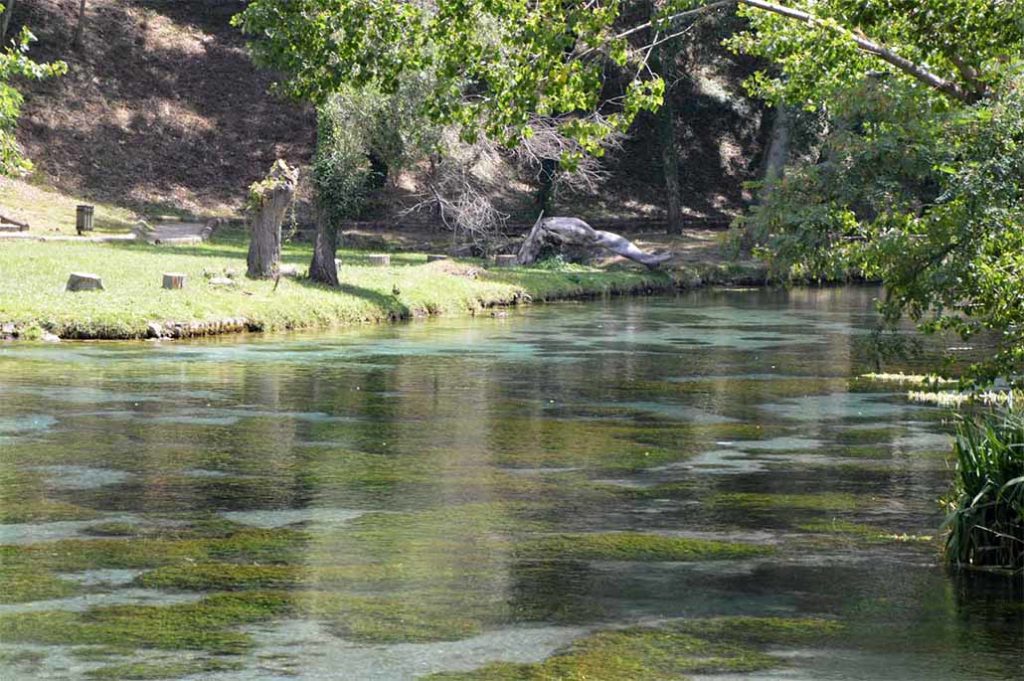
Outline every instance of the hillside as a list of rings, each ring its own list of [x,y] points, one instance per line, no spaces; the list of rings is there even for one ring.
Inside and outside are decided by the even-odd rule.
[[[14,28],[27,23],[40,38],[32,53],[37,60],[64,59],[70,66],[67,77],[26,86],[27,101],[17,136],[38,168],[30,182],[74,196],[120,205],[142,214],[187,213],[209,216],[237,213],[242,207],[246,186],[263,175],[275,158],[308,165],[315,139],[315,119],[311,109],[267,94],[274,75],[252,65],[243,42],[228,20],[246,4],[235,0],[89,0],[83,49],[71,47],[79,0],[20,0],[12,24]],[[700,54],[684,55],[680,78],[673,88],[685,215],[723,224],[749,200],[741,184],[757,174],[763,136],[761,107],[738,94],[739,83],[752,67],[723,52],[714,31],[704,31],[699,40]],[[596,192],[557,197],[558,209],[598,220],[657,222],[663,215],[660,160],[654,122],[649,118],[638,122],[622,151],[607,159],[608,179]],[[377,201],[367,220],[391,225],[414,198],[419,178],[408,173]],[[515,219],[527,219],[533,210],[530,184],[518,184],[511,204]]]
[[[12,25],[28,24],[40,39],[31,52],[37,60],[64,59],[70,67],[67,77],[30,85],[18,137],[37,166],[36,180],[69,193],[122,204],[142,212],[181,211],[208,214],[233,213],[240,208],[246,186],[262,176],[278,156],[296,163],[308,162],[314,143],[314,118],[308,109],[266,95],[272,76],[254,67],[245,51],[243,40],[227,22],[245,3],[225,0],[175,1],[89,0],[83,50],[71,49],[78,6],[78,0],[24,0],[18,3]]]

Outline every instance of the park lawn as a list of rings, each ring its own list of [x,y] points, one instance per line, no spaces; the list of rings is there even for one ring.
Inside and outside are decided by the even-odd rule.
[[[147,337],[149,323],[170,324],[208,323],[243,318],[249,331],[318,328],[395,320],[425,315],[474,313],[489,307],[515,304],[529,300],[555,300],[609,294],[671,289],[673,283],[668,274],[625,269],[606,271],[580,267],[487,269],[482,263],[470,261],[426,263],[425,254],[393,253],[391,267],[370,267],[365,253],[342,250],[341,289],[322,287],[302,278],[282,278],[279,282],[246,280],[246,242],[240,232],[223,232],[206,244],[183,246],[154,246],[140,243],[0,242],[0,323],[28,338],[46,330],[63,338],[122,339]],[[101,275],[106,291],[70,293],[63,290],[70,272],[86,272]],[[311,254],[308,244],[286,245],[282,261],[306,270]],[[162,290],[162,273],[179,272],[188,276],[185,290]],[[227,269],[238,273],[236,288],[212,287],[207,276],[222,276]]]

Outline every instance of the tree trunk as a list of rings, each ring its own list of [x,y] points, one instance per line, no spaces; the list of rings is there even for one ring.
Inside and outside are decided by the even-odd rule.
[[[277,160],[264,181],[255,184],[250,188],[253,211],[250,221],[250,242],[247,261],[247,276],[251,278],[270,278],[275,276],[281,253],[281,226],[296,189],[298,171],[289,167],[284,161]]]
[[[318,213],[317,228],[315,239],[313,256],[309,270],[309,278],[316,282],[334,287],[339,286],[339,281],[335,256],[337,245],[337,227],[330,224],[325,212],[321,209]]]
[[[665,186],[666,231],[669,235],[682,233],[681,206],[678,172],[679,159],[676,143],[674,112],[671,89],[676,73],[676,40],[667,40],[656,47],[651,57],[651,65],[656,74],[660,76],[665,83],[664,101],[657,113],[658,121],[658,137],[661,150],[663,174]],[[652,13],[656,10],[652,4]]]
[[[766,153],[762,177],[765,190],[773,183],[783,178],[786,164],[789,154],[792,132],[792,124],[791,115],[787,106],[780,103],[775,107],[775,114],[769,138],[768,148]]]
[[[672,256],[658,255],[645,253],[634,244],[618,234],[594,229],[584,221],[577,218],[563,217],[544,218],[541,214],[519,251],[516,261],[522,265],[529,265],[537,260],[545,243],[553,242],[564,245],[571,245],[594,249],[605,249],[654,269]]]
[[[81,50],[83,42],[86,4],[87,0],[81,0],[80,5],[78,19],[74,39],[74,46],[76,50]]]
[[[16,0],[8,0],[5,4],[5,10],[1,19],[0,20],[0,41],[6,41],[7,34],[9,29],[10,20],[15,6]]]

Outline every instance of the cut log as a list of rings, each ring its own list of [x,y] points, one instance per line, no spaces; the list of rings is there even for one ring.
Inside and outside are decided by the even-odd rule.
[[[653,269],[672,257],[667,254],[650,254],[643,251],[634,244],[618,234],[594,229],[582,219],[567,217],[558,217],[544,218],[542,213],[521,247],[517,256],[517,264],[526,265],[534,263],[539,256],[545,243],[552,243],[596,249],[606,249],[626,258],[636,261]]]
[[[297,265],[280,265],[278,273],[280,277],[290,277],[294,278],[300,276],[300,271]]]
[[[214,277],[209,280],[209,286],[229,288],[237,286],[237,281],[234,279],[226,277]]]
[[[498,267],[511,267],[517,265],[518,256],[514,254],[500,254],[495,257],[495,265]]]
[[[100,276],[88,273],[71,273],[66,286],[66,291],[78,292],[78,291],[101,290],[105,290]]]
[[[368,256],[369,264],[373,266],[390,266],[390,254],[370,254]]]
[[[427,254],[427,262],[429,263],[438,261],[447,260],[449,256],[441,254]]]
[[[163,289],[182,289],[185,287],[186,279],[186,275],[181,273],[163,273]]]
[[[250,187],[250,207],[252,211],[250,222],[250,241],[247,262],[247,276],[251,278],[264,279],[274,277],[281,253],[281,226],[288,208],[292,201],[298,180],[298,170],[290,167],[283,160],[278,160],[274,164],[266,178]]]

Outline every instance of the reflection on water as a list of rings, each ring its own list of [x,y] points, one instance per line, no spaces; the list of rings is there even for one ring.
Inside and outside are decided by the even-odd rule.
[[[700,292],[678,298],[542,307],[501,319],[451,319],[323,334],[152,344],[6,345],[0,349],[0,673],[5,679],[171,677],[236,679],[331,678],[402,679],[447,672],[454,678],[545,678],[554,672],[605,679],[586,664],[638,655],[638,670],[668,663],[645,637],[650,630],[697,651],[658,672],[670,678],[726,671],[712,678],[854,679],[1019,679],[1024,631],[1021,585],[991,576],[951,577],[941,567],[938,499],[949,488],[948,428],[941,410],[918,406],[852,378],[875,367],[865,339],[874,319],[871,289]],[[819,633],[747,631],[728,650],[721,641],[754,624],[737,616],[770,617],[755,626],[819,626]]]

